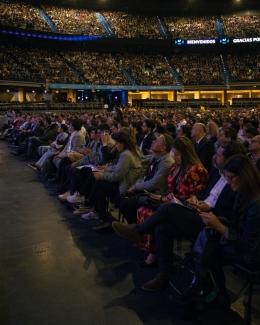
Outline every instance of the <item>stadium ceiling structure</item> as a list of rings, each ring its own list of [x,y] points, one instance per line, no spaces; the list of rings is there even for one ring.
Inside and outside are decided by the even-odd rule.
[[[158,14],[162,13],[170,15],[180,15],[219,14],[235,12],[247,12],[252,15],[254,11],[259,11],[259,0],[130,0],[76,0],[43,0],[42,3],[46,4],[62,6],[74,8],[85,8],[92,9],[96,11],[108,10],[121,11],[141,12],[147,14]],[[31,0],[32,3],[39,3],[39,0]]]

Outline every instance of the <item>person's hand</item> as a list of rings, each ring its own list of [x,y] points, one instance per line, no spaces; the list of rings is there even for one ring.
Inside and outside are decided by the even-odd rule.
[[[135,185],[133,185],[126,191],[129,192],[134,192],[135,190]]]
[[[100,137],[103,144],[103,145],[107,145],[108,144],[108,140],[109,136],[107,133],[106,135],[104,134],[102,132]]]
[[[103,173],[97,172],[93,172],[93,175],[96,180],[100,180],[101,178],[101,174]]]
[[[146,149],[146,151],[149,155],[154,153],[153,152],[151,149],[150,149]]]
[[[73,167],[74,167],[78,166],[78,162],[74,162],[70,165]]]
[[[89,148],[86,148],[85,151],[86,154],[89,154],[93,151]]]
[[[160,201],[162,197],[161,195],[151,194],[150,193],[150,197],[153,199]]]
[[[191,196],[188,200],[187,198],[187,202],[191,204],[198,204],[198,200],[196,196]]]
[[[170,200],[174,199],[174,194],[172,193],[170,193],[166,196],[168,200]]]
[[[55,148],[55,143],[52,142],[50,145],[52,148]]]
[[[82,154],[84,154],[86,152],[86,148],[77,147],[76,150],[78,152]]]
[[[209,212],[210,210],[210,208],[207,203],[203,201],[199,201],[196,203],[189,199],[186,201],[192,206],[193,206],[202,212]]]
[[[97,166],[97,167],[100,171],[100,172],[105,170],[110,166],[107,164],[103,166]]]
[[[226,226],[222,224],[218,218],[212,213],[204,213],[206,212],[202,213],[201,212],[200,216],[204,224],[208,227],[215,229],[222,234],[223,234],[226,232],[227,228]]]
[[[203,201],[199,201],[197,205],[197,207],[200,211],[205,212],[209,212],[210,210],[210,208],[207,203]]]

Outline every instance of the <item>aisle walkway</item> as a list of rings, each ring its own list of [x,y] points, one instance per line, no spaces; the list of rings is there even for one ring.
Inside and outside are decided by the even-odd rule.
[[[208,325],[219,324],[243,324],[242,318],[233,311],[227,314],[217,311],[207,313],[200,317],[199,321],[186,322],[181,319],[174,304],[171,300],[171,289],[153,294],[140,289],[142,283],[156,275],[157,269],[141,269],[138,264],[143,254],[132,246],[131,242],[118,236],[111,230],[103,234],[98,234],[91,230],[96,221],[89,221],[73,217],[71,212],[56,197],[53,187],[41,181],[41,177],[28,168],[26,163],[15,157],[11,156],[5,142],[0,142],[0,164],[1,168],[0,189],[1,226],[0,235],[0,318],[3,325],[112,325],[146,325],[199,324]],[[230,271],[229,282],[234,293],[242,289],[240,283]],[[239,311],[243,311],[243,297],[232,306]],[[254,316],[258,325],[260,304],[254,303],[258,310],[254,309]]]

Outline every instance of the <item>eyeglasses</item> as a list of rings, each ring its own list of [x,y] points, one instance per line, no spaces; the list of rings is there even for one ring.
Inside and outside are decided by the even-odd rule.
[[[254,139],[253,139],[248,142],[250,143],[255,143],[253,142],[260,143],[260,141],[258,141]]]
[[[228,181],[226,182],[231,182],[232,181],[234,177],[238,176],[237,173],[236,175],[230,176],[225,176],[225,179]]]

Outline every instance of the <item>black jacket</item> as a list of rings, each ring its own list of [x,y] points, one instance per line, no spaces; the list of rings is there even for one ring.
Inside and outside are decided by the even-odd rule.
[[[231,211],[232,211],[235,198],[235,194],[232,190],[230,186],[227,183],[221,192],[216,202],[215,206],[212,210],[213,213],[218,216],[229,218],[230,216]],[[209,176],[208,180],[204,189],[198,196],[198,200],[205,200],[209,195],[212,188],[213,188],[220,178],[219,170],[217,168],[213,168],[210,173]]]
[[[194,143],[195,150],[204,167],[209,171],[211,170],[212,166],[212,158],[215,153],[214,147],[214,143],[210,140],[207,138],[205,137],[201,139],[197,147],[195,142],[195,145]]]
[[[140,138],[138,144],[138,146],[139,148],[142,142],[141,152],[142,151],[144,155],[148,155],[149,153],[146,151],[150,149],[152,142],[152,141],[156,140],[156,137],[152,131],[146,138],[144,134],[143,137]]]

